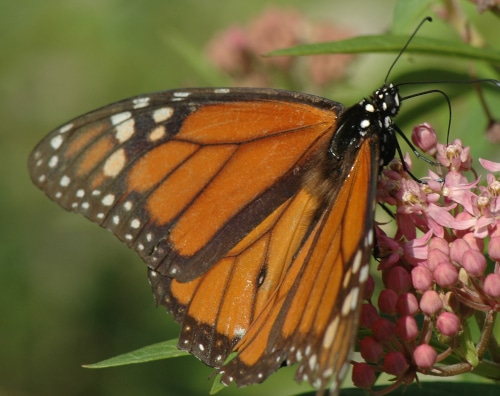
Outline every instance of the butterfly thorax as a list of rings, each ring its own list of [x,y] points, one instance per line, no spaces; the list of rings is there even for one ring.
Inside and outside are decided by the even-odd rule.
[[[342,162],[351,152],[355,152],[364,141],[368,139],[373,139],[378,141],[379,153],[379,166],[383,166],[390,162],[394,157],[396,149],[396,138],[394,132],[393,119],[399,111],[400,107],[400,98],[398,88],[392,84],[385,85],[374,92],[369,99],[364,99],[344,111],[340,116],[338,122],[339,126],[331,142],[329,153],[334,161]]]

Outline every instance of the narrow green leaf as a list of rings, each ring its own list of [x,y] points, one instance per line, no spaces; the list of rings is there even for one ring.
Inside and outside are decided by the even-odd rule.
[[[430,9],[431,4],[436,2],[433,0],[398,0],[396,3],[393,13],[392,29],[391,30],[393,34],[405,33],[408,35],[412,33],[412,29],[416,28],[418,23],[422,18],[431,14]]]
[[[462,355],[469,364],[473,367],[477,367],[480,362],[477,353],[474,341],[473,341],[471,332],[469,327],[467,324],[463,326],[462,332],[460,336],[460,343],[456,348],[458,353]]]
[[[86,368],[105,368],[133,364],[141,363],[170,358],[189,355],[187,351],[182,351],[177,348],[177,339],[167,341],[144,347],[134,351],[130,352],[93,364],[83,365]]]
[[[372,35],[370,36],[361,36],[333,42],[300,45],[295,47],[270,52],[265,56],[297,56],[342,53],[398,53],[403,47],[408,39],[408,35]],[[492,49],[481,48],[473,47],[458,41],[451,41],[422,37],[415,37],[405,51],[408,53],[415,53],[453,57],[457,57],[465,59],[479,60],[500,63],[500,52]]]
[[[212,386],[209,393],[210,395],[214,395],[219,392],[223,389],[227,387],[220,382],[221,375],[219,374],[217,374],[214,379]]]

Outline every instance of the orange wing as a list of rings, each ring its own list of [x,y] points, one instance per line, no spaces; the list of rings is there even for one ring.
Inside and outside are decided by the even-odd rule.
[[[139,254],[149,267],[149,276],[157,302],[165,305],[183,327],[178,347],[188,350],[209,365],[223,368],[223,381],[243,385],[260,382],[284,363],[300,362],[297,376],[323,388],[329,378],[342,379],[357,323],[357,313],[371,245],[373,202],[379,155],[376,134],[359,145],[347,146],[341,164],[327,159],[338,116],[343,108],[339,103],[308,95],[265,89],[194,89],[181,91],[169,91],[129,99],[87,114],[51,133],[33,150],[29,164],[32,179],[49,197],[68,210],[78,212],[111,231]],[[223,367],[224,361],[233,350],[239,351],[238,357]]]
[[[376,159],[378,154],[372,141],[366,141],[345,176],[343,182],[333,188],[331,197],[326,203],[306,181],[300,190],[272,213],[222,259],[204,275],[188,283],[183,283],[150,270],[150,279],[157,298],[183,324],[179,347],[199,357],[206,363],[220,368],[231,351],[238,351],[237,357],[222,367],[222,381],[226,384],[233,382],[240,386],[261,382],[284,364],[300,363],[296,376],[298,381],[307,380],[322,390],[330,381],[332,389],[339,385],[346,372],[358,322],[358,312],[368,271],[369,256],[373,242],[373,220]]]

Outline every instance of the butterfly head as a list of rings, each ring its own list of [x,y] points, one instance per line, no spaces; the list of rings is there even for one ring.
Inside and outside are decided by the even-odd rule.
[[[399,89],[391,83],[380,88],[375,91],[371,97],[371,101],[375,111],[379,112],[382,116],[391,118],[396,116],[399,111],[400,107],[400,102]],[[388,126],[384,125],[386,127]]]

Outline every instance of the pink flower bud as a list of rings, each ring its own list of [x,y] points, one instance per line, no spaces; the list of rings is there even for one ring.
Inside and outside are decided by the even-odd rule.
[[[367,336],[360,341],[360,351],[361,355],[366,362],[376,363],[382,359],[383,355],[383,347],[381,343],[377,341],[371,336]]]
[[[485,134],[487,139],[491,142],[495,144],[499,142],[500,142],[500,123],[497,121],[492,120],[489,124]],[[487,161],[490,162],[492,161]],[[498,163],[497,166],[499,165]]]
[[[432,156],[436,153],[437,137],[436,133],[432,127],[429,123],[423,123],[413,128],[411,136],[412,142],[419,148],[424,152]]]
[[[470,250],[470,246],[469,245],[464,239],[461,238],[454,241],[450,244],[450,255],[452,262],[457,264],[461,263],[463,255],[464,255],[466,251]]]
[[[457,315],[450,312],[442,312],[438,317],[436,323],[437,328],[443,335],[448,336],[453,336],[459,333],[460,327],[460,320]]]
[[[374,324],[379,318],[379,317],[378,313],[376,309],[372,304],[366,303],[362,305],[361,310],[360,325],[368,329],[371,329]]]
[[[477,277],[483,275],[486,268],[486,259],[482,253],[475,250],[470,249],[462,256],[462,265],[470,276],[474,276]]]
[[[433,284],[433,276],[430,270],[423,266],[417,266],[412,269],[411,273],[413,286],[419,291],[423,291],[427,290],[431,288]]]
[[[392,322],[384,318],[379,318],[372,326],[373,337],[378,341],[382,343],[386,342],[392,339],[394,335],[395,324]]]
[[[395,330],[397,335],[402,341],[407,342],[414,340],[418,336],[419,332],[418,326],[415,320],[412,316],[403,316],[397,320],[396,324],[396,328]]]
[[[443,253],[448,256],[449,254],[449,243],[443,238],[438,237],[434,237],[430,239],[428,247],[428,251],[437,250],[441,251]]]
[[[397,312],[401,315],[408,315],[413,316],[417,314],[419,309],[419,305],[417,299],[415,295],[411,293],[404,293],[399,296],[396,306]]]
[[[375,285],[375,283],[373,277],[370,275],[369,275],[364,288],[363,295],[363,299],[368,300],[372,297],[374,291]]]
[[[408,273],[402,266],[396,266],[386,271],[384,282],[387,288],[394,290],[397,293],[407,292],[410,289],[411,283],[410,275]]]
[[[433,249],[435,250],[429,251],[427,263],[428,268],[432,271],[440,264],[443,263],[450,263],[450,259],[449,255],[446,254],[439,250]]]
[[[428,369],[432,367],[436,363],[437,357],[437,352],[429,344],[423,344],[416,347],[413,354],[414,360],[417,366],[422,369]]]
[[[484,251],[484,239],[478,238],[475,237],[473,232],[469,232],[462,237],[467,243],[471,249],[482,252]]]
[[[433,273],[434,278],[437,284],[442,287],[451,287],[457,282],[458,278],[458,272],[455,267],[451,264],[445,263],[440,263],[436,268]]]
[[[488,250],[488,254],[491,259],[499,263],[500,259],[500,236],[495,236],[497,237],[492,237],[489,242]]]
[[[384,360],[383,367],[385,372],[396,376],[400,376],[405,373],[409,366],[409,365],[404,356],[401,352],[391,352],[386,355]]]
[[[487,275],[484,281],[484,291],[489,295],[495,298],[500,298],[500,275],[498,274],[490,274],[488,275]]]
[[[396,305],[398,298],[396,292],[390,289],[385,289],[380,292],[378,304],[380,311],[389,315],[396,315]]]
[[[443,309],[443,303],[439,295],[436,291],[432,290],[427,290],[422,296],[420,302],[420,308],[427,316],[431,316],[435,315]]]
[[[355,386],[361,388],[366,389],[370,389],[376,379],[375,373],[373,368],[369,365],[365,363],[354,363],[352,371],[352,380]]]

